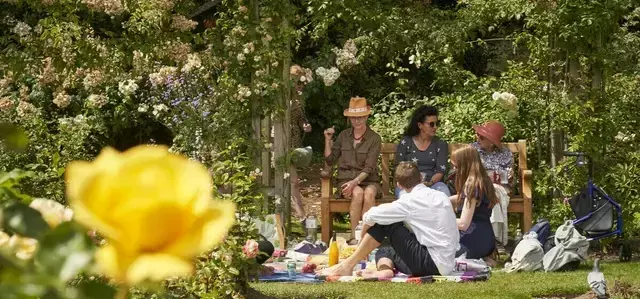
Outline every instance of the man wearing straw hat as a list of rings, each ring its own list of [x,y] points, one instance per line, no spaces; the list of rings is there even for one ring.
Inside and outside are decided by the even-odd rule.
[[[337,198],[344,198],[351,199],[350,210],[351,237],[348,244],[354,245],[357,243],[355,239],[355,230],[363,214],[375,205],[375,199],[381,196],[381,190],[377,162],[380,153],[381,137],[367,126],[367,120],[372,110],[364,97],[354,97],[350,99],[349,108],[345,109],[343,115],[348,117],[352,127],[340,132],[334,143],[332,138],[335,132],[334,127],[324,130],[325,140],[325,160],[328,165],[338,164],[338,173],[337,177],[338,187]]]

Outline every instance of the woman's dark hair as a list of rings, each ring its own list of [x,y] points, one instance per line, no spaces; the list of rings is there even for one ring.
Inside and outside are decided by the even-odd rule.
[[[424,105],[415,109],[407,126],[404,133],[404,136],[412,136],[410,137],[417,136],[420,132],[420,130],[417,123],[423,122],[428,116],[438,116],[438,110],[434,106],[428,105]]]

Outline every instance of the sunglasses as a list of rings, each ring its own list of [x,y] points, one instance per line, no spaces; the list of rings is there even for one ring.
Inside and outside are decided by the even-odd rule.
[[[440,127],[441,125],[441,121],[440,120],[433,122],[434,121],[430,122],[423,122],[423,124],[427,124],[428,125],[432,128],[436,127]]]

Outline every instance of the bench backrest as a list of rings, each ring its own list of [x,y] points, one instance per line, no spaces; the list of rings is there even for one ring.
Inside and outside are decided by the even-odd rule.
[[[383,143],[381,146],[381,166],[382,182],[383,196],[390,196],[390,184],[394,181],[390,179],[392,175],[391,168],[395,155],[397,144],[391,143]],[[518,142],[508,143],[503,143],[503,146],[507,147],[511,152],[515,154],[514,158],[519,170],[516,174],[527,169],[527,144],[526,140],[519,140]],[[449,157],[453,151],[469,144],[465,143],[455,143],[453,144],[449,144]]]

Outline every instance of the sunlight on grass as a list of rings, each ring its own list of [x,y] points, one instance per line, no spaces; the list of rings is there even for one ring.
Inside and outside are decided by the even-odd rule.
[[[546,273],[542,272],[526,273],[508,273],[494,272],[489,281],[474,283],[449,283],[451,282],[417,285],[402,283],[378,282],[341,283],[306,284],[256,283],[250,285],[257,291],[266,296],[262,298],[411,298],[523,298],[521,299],[556,294],[583,294],[590,290],[585,280],[591,268],[591,263],[582,266],[578,271],[562,273]],[[602,269],[605,274],[609,286],[613,286],[614,281],[618,280],[635,285],[640,285],[640,262],[622,263],[613,262],[603,264]]]

